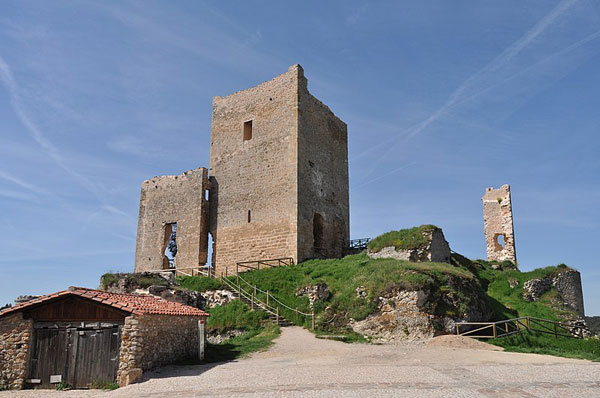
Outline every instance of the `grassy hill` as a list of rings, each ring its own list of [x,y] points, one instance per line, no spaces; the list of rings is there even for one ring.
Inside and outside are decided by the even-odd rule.
[[[523,298],[523,284],[530,279],[547,277],[568,268],[564,265],[551,266],[527,272],[521,272],[512,268],[512,264],[505,264],[507,270],[494,269],[494,264],[481,260],[470,260],[458,255],[453,255],[454,264],[436,263],[414,263],[392,259],[371,259],[364,253],[338,259],[310,260],[294,266],[264,269],[246,272],[241,275],[248,282],[268,291],[288,306],[307,312],[311,312],[308,297],[295,295],[303,287],[325,283],[332,294],[328,300],[314,302],[314,309],[317,321],[317,333],[343,335],[350,341],[364,340],[363,336],[355,334],[349,325],[349,320],[363,320],[376,311],[378,299],[391,289],[420,290],[431,291],[430,298],[425,306],[428,313],[442,317],[461,318],[469,307],[487,305],[492,309],[491,320],[499,320],[523,316],[532,316],[560,321],[572,319],[574,314],[562,305],[554,289],[543,294],[539,301],[531,302]],[[596,339],[580,340],[528,333],[522,335],[491,341],[510,351],[532,352],[596,360],[600,360],[600,345]],[[181,286],[200,291],[217,287],[218,281],[195,277],[179,278]],[[309,318],[296,318],[293,312],[282,310],[282,315],[297,325],[309,327]],[[367,294],[357,295],[357,289],[361,289]]]

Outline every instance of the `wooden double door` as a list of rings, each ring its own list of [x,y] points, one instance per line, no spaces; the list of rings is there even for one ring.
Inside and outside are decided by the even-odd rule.
[[[87,325],[81,322],[79,326],[59,324],[37,323],[34,326],[34,339],[31,352],[28,384],[45,388],[53,388],[60,382],[78,388],[88,388],[93,384],[98,385],[115,381],[120,358],[119,354],[121,339],[121,324],[95,324]]]

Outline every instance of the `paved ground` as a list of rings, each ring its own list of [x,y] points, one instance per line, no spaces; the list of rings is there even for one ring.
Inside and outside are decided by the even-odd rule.
[[[305,330],[294,327],[285,329],[272,349],[243,360],[215,365],[170,367],[146,374],[144,382],[111,392],[89,391],[49,392],[29,391],[0,393],[0,398],[59,397],[154,397],[159,398],[182,397],[307,397],[566,397],[600,397],[600,364],[538,355],[427,346],[423,344],[381,345],[346,344],[333,341],[318,340]]]

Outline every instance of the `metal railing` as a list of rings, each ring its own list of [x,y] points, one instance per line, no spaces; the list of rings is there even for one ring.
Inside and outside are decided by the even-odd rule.
[[[456,323],[456,334],[476,338],[494,338],[505,337],[520,333],[526,330],[553,335],[559,337],[583,338],[583,334],[580,326],[539,318],[533,317],[520,317],[511,319],[494,322],[462,322]],[[461,332],[461,328],[469,327],[471,329]]]
[[[359,238],[361,239],[356,239],[350,240],[346,242],[345,248],[348,249],[362,250],[367,248],[367,246],[371,239],[369,238]]]
[[[315,318],[314,311],[307,313],[301,311],[297,308],[293,308],[285,304],[275,297],[267,290],[263,290],[252,284],[247,281],[238,274],[233,281],[222,275],[221,279],[226,286],[238,293],[239,296],[250,302],[251,309],[259,308],[275,316],[278,324],[280,318],[286,319],[282,315],[282,313],[288,313],[295,317],[296,323],[299,323],[300,317],[306,320],[310,319],[313,331],[315,327]]]
[[[236,264],[236,273],[239,273],[239,267],[247,268],[253,270],[258,270],[262,267],[263,268],[285,266],[289,266],[294,265],[294,259],[290,257],[281,258],[262,260],[257,260],[238,262]]]

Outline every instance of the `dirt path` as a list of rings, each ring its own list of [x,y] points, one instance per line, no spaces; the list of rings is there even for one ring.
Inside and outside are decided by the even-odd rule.
[[[89,391],[51,392],[29,391],[0,393],[0,398],[43,397],[154,397],[158,398],[215,396],[222,397],[397,397],[401,396],[426,397],[600,397],[600,364],[540,355],[510,353],[487,350],[451,348],[414,343],[395,345],[381,345],[349,344],[317,339],[303,328],[286,328],[269,351],[258,353],[247,359],[227,363],[196,366],[166,367],[154,372],[146,373],[144,382],[111,392]]]

